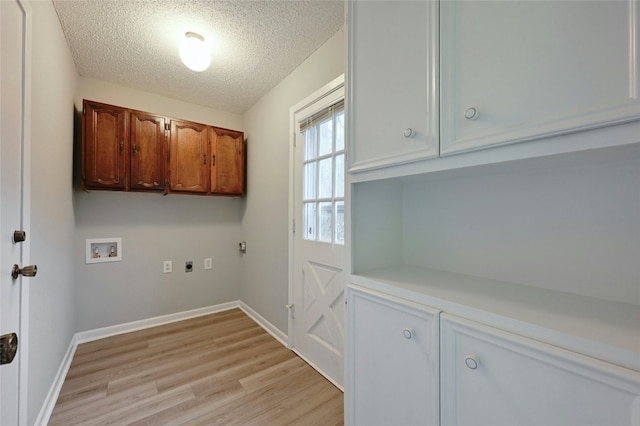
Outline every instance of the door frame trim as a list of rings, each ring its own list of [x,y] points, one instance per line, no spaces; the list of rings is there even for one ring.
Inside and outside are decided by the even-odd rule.
[[[288,239],[288,301],[285,307],[288,311],[287,315],[288,319],[288,337],[287,346],[292,350],[295,344],[294,340],[293,319],[292,310],[287,308],[294,303],[294,233],[293,229],[295,214],[295,200],[294,195],[295,185],[295,151],[294,147],[296,131],[296,124],[295,117],[297,113],[305,109],[315,103],[331,95],[338,90],[344,87],[346,77],[342,74],[333,80],[303,99],[290,108],[289,131],[289,190]],[[345,142],[345,153],[348,145]],[[301,224],[297,224],[298,229]]]
[[[23,115],[22,168],[22,229],[31,236],[31,128],[31,101],[32,59],[33,13],[30,0],[17,0],[18,5],[22,8],[25,18],[24,24],[23,89],[22,101]],[[20,319],[19,378],[18,419],[20,425],[27,424],[28,416],[28,393],[29,323],[30,314],[29,309],[30,287],[29,280],[21,280],[20,298],[21,296]],[[23,265],[31,264],[30,254],[31,238],[22,243],[21,254]]]

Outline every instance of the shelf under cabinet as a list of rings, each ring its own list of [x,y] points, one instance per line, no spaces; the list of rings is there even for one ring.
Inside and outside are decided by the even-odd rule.
[[[350,278],[350,283],[417,302],[502,329],[574,351],[640,372],[640,306],[534,287],[438,270],[401,265],[354,274]]]

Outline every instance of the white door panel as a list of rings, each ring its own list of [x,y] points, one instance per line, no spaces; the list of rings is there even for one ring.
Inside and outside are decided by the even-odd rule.
[[[13,243],[13,234],[15,230],[22,230],[25,225],[23,221],[23,152],[25,113],[24,105],[26,76],[24,71],[26,42],[25,41],[27,15],[21,2],[14,0],[0,1],[0,100],[1,104],[0,113],[0,336],[14,333],[18,334],[18,341],[22,339],[20,318],[22,298],[21,276],[13,279],[10,273],[14,264],[22,266],[24,243]],[[21,369],[20,360],[24,359],[19,345],[17,354],[13,360],[0,366],[0,424],[5,425],[19,424],[20,374]]]
[[[292,124],[297,137],[293,155],[291,196],[292,204],[292,218],[296,224],[291,236],[290,331],[290,343],[294,350],[335,383],[341,386],[343,381],[344,313],[344,293],[345,283],[344,262],[345,251],[339,235],[343,230],[339,225],[345,190],[335,191],[336,187],[344,185],[344,170],[337,165],[344,156],[344,149],[340,148],[329,154],[323,149],[319,129],[315,149],[309,149],[311,136],[305,143],[305,136],[300,130],[300,122],[313,116],[317,118],[319,113],[342,99],[344,95],[343,84],[334,82],[326,92],[315,94],[301,103],[301,108],[292,107]],[[327,175],[321,171],[321,163],[332,163],[330,175],[334,176],[332,196],[327,196]],[[333,123],[334,137],[338,128],[344,134],[343,127]],[[314,173],[317,179],[316,183],[307,177]],[[323,232],[328,226],[332,227],[331,235]],[[313,173],[304,171],[311,162]],[[313,213],[304,218],[305,207]],[[330,242],[316,240],[330,238]],[[309,152],[315,150],[316,154],[310,156]],[[314,189],[309,191],[309,181]],[[323,217],[331,219],[322,223]],[[324,115],[318,120],[327,120]],[[335,175],[343,176],[336,180]]]
[[[501,426],[518,424],[534,426],[605,425],[638,425],[638,412],[640,400],[640,375],[636,372],[474,322],[443,313],[441,335],[441,425]]]

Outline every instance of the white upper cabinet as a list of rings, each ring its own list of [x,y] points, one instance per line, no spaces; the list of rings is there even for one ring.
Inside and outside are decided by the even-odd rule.
[[[542,138],[625,122],[640,120],[638,49],[640,45],[638,30],[640,5],[631,1],[443,1],[440,6],[441,44],[441,119],[440,152],[444,155],[496,145]]]
[[[438,44],[438,3],[434,1],[348,1],[348,85],[350,89],[348,95],[347,115],[350,146],[349,169],[352,173],[420,160],[438,156],[438,91],[437,72]]]

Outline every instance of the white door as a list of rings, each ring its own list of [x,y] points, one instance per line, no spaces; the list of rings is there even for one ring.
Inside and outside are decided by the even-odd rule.
[[[25,62],[26,58],[25,50],[27,45],[25,41],[27,14],[22,3],[16,0],[2,0],[0,4],[0,56],[0,244],[0,335],[7,336],[15,332],[19,341],[24,337],[20,329],[22,295],[21,276],[13,279],[11,273],[14,264],[21,266],[25,249],[24,242],[13,242],[15,230],[24,230],[23,213],[23,148],[24,144],[26,84]],[[11,362],[0,365],[0,425],[15,425],[25,420],[19,419],[20,383],[21,361],[24,357],[18,345],[18,353]],[[2,342],[8,344],[10,340],[16,340],[8,337]]]
[[[345,274],[344,270],[344,167],[345,155],[344,132],[343,79],[338,79],[291,110],[295,136],[295,144],[293,156],[292,212],[293,220],[291,244],[290,305],[290,344],[297,353],[338,386],[343,384],[344,308]]]

